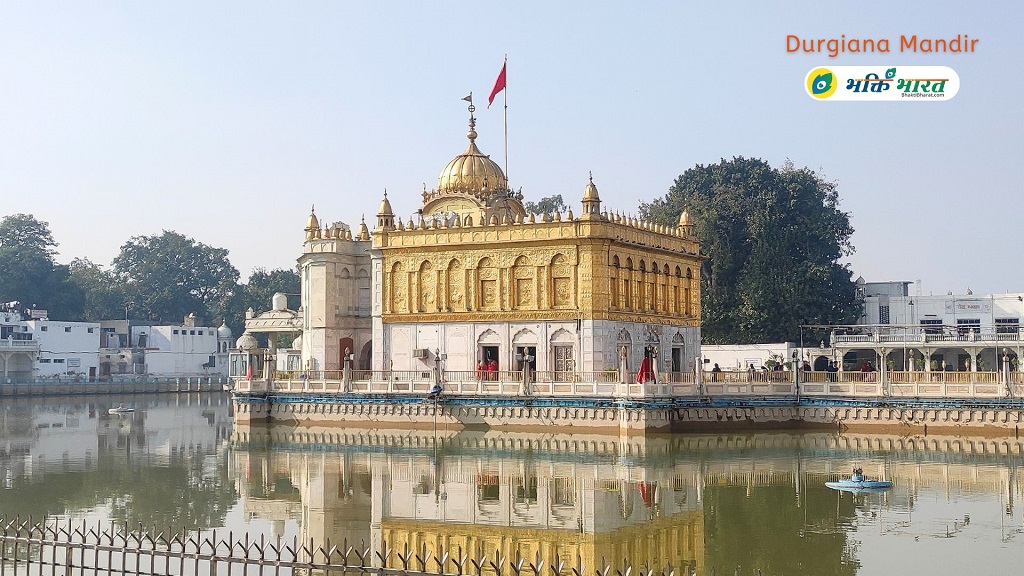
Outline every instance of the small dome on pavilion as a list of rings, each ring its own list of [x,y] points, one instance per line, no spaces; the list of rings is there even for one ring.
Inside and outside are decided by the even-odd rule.
[[[236,348],[243,351],[252,351],[258,349],[258,343],[255,337],[250,332],[246,331],[236,342]]]
[[[586,185],[584,190],[583,201],[594,200],[600,200],[598,190],[596,186],[593,181],[592,174],[591,172],[587,185]]]

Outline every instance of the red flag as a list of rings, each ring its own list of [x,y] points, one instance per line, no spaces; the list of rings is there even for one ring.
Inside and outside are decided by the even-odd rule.
[[[497,78],[494,86],[489,96],[488,103],[488,109],[493,102],[495,96],[506,88],[506,70],[507,62],[505,62]]]

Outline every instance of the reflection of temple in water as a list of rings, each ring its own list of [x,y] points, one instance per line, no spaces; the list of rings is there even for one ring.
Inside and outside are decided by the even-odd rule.
[[[287,520],[297,521],[300,541],[341,546],[343,540],[386,553],[385,544],[396,550],[463,552],[522,557],[575,564],[577,555],[591,568],[602,560],[691,567],[703,573],[706,566],[723,564],[711,542],[723,537],[722,509],[749,501],[751,493],[781,495],[787,508],[804,507],[804,525],[793,526],[792,534],[807,529],[829,532],[827,549],[841,555],[845,536],[838,526],[856,512],[857,500],[847,500],[837,509],[835,494],[824,488],[823,481],[844,475],[855,462],[871,476],[893,480],[897,488],[881,498],[887,508],[910,511],[919,492],[977,493],[1012,507],[1022,494],[1015,473],[1024,449],[1019,441],[919,438],[867,435],[837,437],[830,434],[672,437],[661,440],[633,440],[603,437],[466,433],[435,437],[420,432],[327,430],[315,433],[287,428],[235,433],[233,456],[236,470],[245,470],[237,485],[249,516],[275,520],[279,531]],[[916,460],[900,461],[891,457],[901,451],[921,451]],[[808,557],[823,556],[822,547],[802,550]],[[270,451],[247,447],[269,445]]]
[[[343,452],[283,452],[275,449],[271,452],[235,451],[237,469],[246,470],[247,478],[238,485],[248,514],[276,521],[278,531],[286,519],[300,520],[300,540],[340,545],[347,536],[349,544],[362,542],[380,552],[385,541],[395,548],[423,549],[436,553],[439,548],[492,555],[497,550],[506,556],[516,553],[531,558],[575,560],[578,554],[588,566],[603,555],[612,558],[659,558],[676,566],[698,565],[702,555],[701,513],[693,484],[672,483],[638,469],[629,470],[611,462],[602,464],[485,457],[479,454]]]

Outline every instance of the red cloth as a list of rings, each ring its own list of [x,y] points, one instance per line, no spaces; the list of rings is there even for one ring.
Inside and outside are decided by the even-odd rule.
[[[636,378],[636,383],[644,383],[655,380],[655,376],[649,358],[645,357],[642,361]]]
[[[252,380],[253,375],[253,371],[252,362],[248,363],[247,374],[247,380]]]
[[[505,62],[497,78],[494,86],[488,98],[488,108],[489,108],[497,94],[506,88],[506,70],[507,62]]]

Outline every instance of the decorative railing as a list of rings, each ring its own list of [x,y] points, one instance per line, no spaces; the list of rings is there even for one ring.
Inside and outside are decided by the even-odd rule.
[[[41,343],[37,340],[24,340],[4,339],[0,339],[0,349],[4,349],[23,350],[28,351],[33,348],[38,348]]]
[[[962,332],[956,327],[946,327],[949,329],[940,333],[929,332],[928,329],[906,329],[894,328],[888,329],[882,328],[870,333],[854,334],[834,334],[831,338],[833,345],[849,348],[851,344],[871,344],[869,343],[919,345],[929,343],[977,343],[981,345],[990,347],[1001,343],[1016,344],[1024,339],[1019,331],[1000,332],[987,330],[980,332]]]
[[[712,574],[714,570],[699,572],[695,558],[693,564],[653,566],[647,563],[632,565],[630,559],[615,559],[611,565],[605,557],[588,567],[581,556],[569,558],[550,553],[524,557],[518,552],[508,557],[499,550],[489,553],[480,550],[411,548],[408,543],[399,549],[382,543],[349,540],[316,542],[290,538],[244,535],[221,531],[163,531],[153,528],[77,523],[67,520],[46,520],[39,522],[17,518],[0,518],[0,573],[69,575],[130,574],[148,576],[230,574],[270,575],[303,574],[374,574],[380,576],[609,576],[694,576]]]
[[[635,371],[621,375],[614,370],[595,372],[541,371],[428,371],[350,371],[276,372],[270,384],[264,379],[235,379],[233,391],[240,394],[273,392],[284,393],[428,395],[439,382],[445,395],[520,397],[524,396],[637,398],[741,396],[935,397],[996,398],[1021,396],[1020,388],[1024,388],[1024,374],[1016,371],[838,371],[832,372],[799,370],[747,371],[662,372],[639,383]]]

